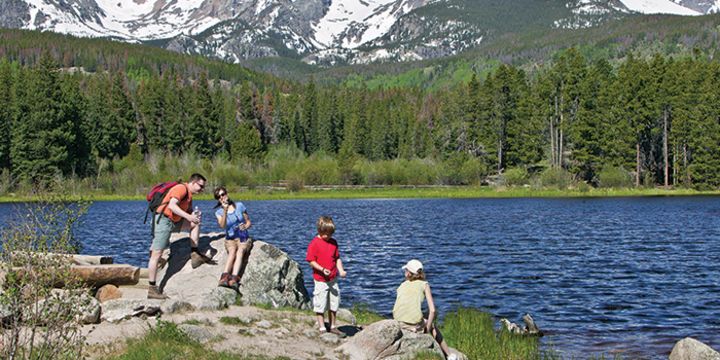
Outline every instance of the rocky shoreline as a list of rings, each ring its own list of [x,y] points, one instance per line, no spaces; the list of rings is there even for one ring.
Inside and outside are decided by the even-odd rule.
[[[127,338],[141,337],[161,319],[178,324],[180,329],[192,338],[203,344],[211,343],[212,349],[242,354],[297,359],[389,359],[412,358],[418,353],[441,353],[439,346],[431,336],[411,333],[401,329],[398,323],[392,320],[383,320],[362,328],[357,325],[354,315],[346,308],[338,311],[339,329],[348,336],[343,337],[330,333],[321,333],[314,327],[314,317],[310,310],[310,298],[304,283],[299,264],[278,248],[263,241],[255,241],[242,276],[238,291],[216,286],[226,259],[222,233],[202,234],[200,241],[200,251],[212,256],[218,264],[205,264],[195,269],[190,266],[189,238],[185,237],[173,237],[171,247],[163,256],[167,264],[158,273],[159,284],[170,298],[166,300],[151,300],[146,298],[147,284],[144,268],[137,284],[120,286],[110,284],[100,287],[96,294],[99,315],[95,324],[87,324],[84,329],[92,358],[102,358],[109,353],[116,353]]]
[[[439,346],[431,336],[405,331],[395,320],[383,320],[359,326],[351,310],[341,309],[338,313],[338,327],[346,336],[319,332],[314,325],[314,317],[310,309],[310,298],[304,283],[300,265],[277,247],[262,241],[255,241],[247,261],[238,291],[216,286],[226,259],[222,233],[202,234],[199,248],[218,262],[191,269],[189,239],[181,236],[171,239],[171,248],[163,255],[166,265],[158,272],[158,281],[170,298],[166,300],[147,300],[147,270],[141,269],[133,284],[105,284],[98,288],[93,299],[89,295],[82,305],[85,313],[78,320],[85,324],[81,330],[86,337],[89,358],[102,359],[122,352],[127,339],[142,337],[162,320],[178,324],[178,328],[192,339],[217,351],[225,351],[242,355],[297,359],[349,359],[353,360],[378,359],[412,359],[418,354],[434,353],[442,356]],[[675,343],[668,360],[720,360],[720,353],[693,338],[686,338]],[[509,331],[529,335],[540,334],[530,316],[526,315],[524,328],[505,320],[501,322]]]

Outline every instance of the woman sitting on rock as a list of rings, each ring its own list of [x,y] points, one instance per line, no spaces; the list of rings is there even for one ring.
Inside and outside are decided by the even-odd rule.
[[[397,295],[393,310],[393,318],[399,322],[403,329],[418,333],[427,333],[432,335],[439,344],[443,353],[448,360],[453,360],[457,359],[457,355],[451,353],[439,330],[434,326],[434,322],[436,315],[436,311],[429,284],[426,280],[422,262],[414,259],[409,261],[403,268],[405,276],[405,281],[397,288]],[[427,319],[423,318],[422,309],[422,301],[426,299],[429,313]]]
[[[218,202],[215,208],[217,208],[216,215],[219,226],[225,230],[225,247],[228,253],[227,261],[218,285],[237,289],[240,283],[239,273],[243,266],[244,257],[249,254],[250,249],[252,246],[252,241],[249,237],[247,229],[251,227],[251,222],[245,206],[240,202],[233,202],[229,197],[225,187],[221,186],[214,189],[214,197]]]

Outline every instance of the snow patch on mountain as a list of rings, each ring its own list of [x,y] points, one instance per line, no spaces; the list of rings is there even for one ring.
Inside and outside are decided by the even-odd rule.
[[[701,13],[699,12],[683,6],[669,0],[620,0],[629,10],[645,14],[664,14],[687,15],[701,15]]]

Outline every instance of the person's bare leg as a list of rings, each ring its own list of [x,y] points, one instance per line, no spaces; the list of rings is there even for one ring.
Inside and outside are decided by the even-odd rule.
[[[336,313],[337,312],[330,310],[328,312],[328,317],[331,329],[336,327]]]
[[[316,313],[316,315],[318,326],[319,329],[326,330],[325,324],[324,321],[324,313]]]
[[[155,282],[157,273],[158,266],[158,262],[161,256],[162,256],[163,250],[151,250],[150,254],[150,258],[148,264],[148,281]]]
[[[235,256],[234,264],[232,270],[232,275],[236,275],[235,276],[239,275],[239,272],[242,267],[244,261],[244,257],[246,253],[248,248],[247,243],[243,243],[238,246]]]
[[[439,330],[435,327],[433,325],[432,331],[432,335],[440,345],[441,349],[446,357],[450,354],[450,351],[448,346]]]
[[[237,251],[235,250],[230,250],[232,251],[228,251],[228,257],[225,265],[224,272],[230,274],[233,268]]]
[[[200,224],[190,223],[190,236],[192,247],[198,247],[199,241],[200,228]]]

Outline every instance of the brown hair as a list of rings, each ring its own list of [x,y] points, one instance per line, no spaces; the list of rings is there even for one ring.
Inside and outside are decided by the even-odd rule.
[[[408,273],[409,274],[408,279],[409,281],[422,280],[426,280],[426,277],[424,272],[423,269],[419,269],[416,275],[411,272],[406,270]]]
[[[319,235],[325,235],[332,236],[335,231],[335,225],[332,218],[329,216],[321,216],[317,221],[317,231]]]
[[[228,195],[228,203],[234,206],[234,201],[230,200],[229,195],[226,188],[223,186],[219,186],[214,189],[213,195],[214,193],[214,198],[218,201],[214,208],[218,208],[222,206],[222,204],[220,201],[220,195],[219,195],[221,191]]]

